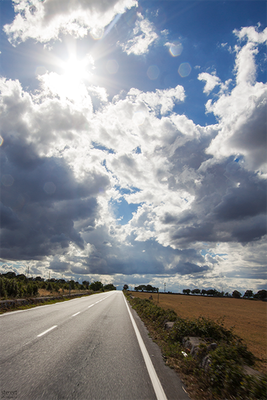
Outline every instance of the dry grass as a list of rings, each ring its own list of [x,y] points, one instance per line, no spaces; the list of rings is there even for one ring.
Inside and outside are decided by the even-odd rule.
[[[198,296],[193,296],[166,294],[159,294],[159,306],[165,309],[173,309],[181,318],[197,318],[201,316],[216,320],[223,318],[223,323],[226,328],[233,328],[233,332],[243,339],[249,350],[257,357],[262,360],[259,366],[260,370],[266,373],[267,369],[267,303],[262,301],[255,301],[242,299],[228,298],[222,298]],[[142,298],[148,298],[152,295],[147,293],[132,292],[134,296]],[[158,298],[158,294],[153,294],[153,301],[157,304]]]
[[[49,297],[63,295],[63,294],[67,295],[69,294],[69,290],[65,289],[64,292],[61,288],[57,293],[56,291],[52,291],[52,292],[45,289],[38,289],[38,296],[43,297]],[[71,290],[71,294],[74,294],[79,293],[83,294],[88,291]]]

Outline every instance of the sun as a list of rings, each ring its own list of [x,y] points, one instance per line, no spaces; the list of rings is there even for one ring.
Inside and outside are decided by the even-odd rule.
[[[83,58],[79,58],[73,54],[65,61],[61,60],[59,64],[61,73],[51,73],[45,76],[45,82],[52,92],[59,96],[60,96],[61,100],[68,100],[77,103],[81,103],[86,100],[88,96],[87,87],[91,85],[93,75],[92,71],[94,67],[94,63],[93,58],[89,55],[87,55]]]
[[[75,55],[71,55],[67,61],[63,63],[62,68],[63,66],[63,77],[64,77],[71,82],[78,83],[84,81],[90,80],[92,73],[91,71],[93,60],[91,56],[87,56],[82,59],[78,59]]]

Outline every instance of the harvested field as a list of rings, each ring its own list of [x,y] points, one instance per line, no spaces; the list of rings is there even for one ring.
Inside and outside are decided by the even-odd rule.
[[[167,309],[169,308],[174,310],[179,317],[192,319],[200,317],[207,317],[216,321],[223,318],[224,327],[229,328],[233,327],[233,332],[243,339],[249,350],[257,357],[264,361],[258,366],[263,372],[267,373],[267,302],[232,298],[220,298],[212,297],[169,294],[159,294],[159,305],[158,302],[158,294],[153,293],[153,301],[161,307]],[[135,297],[146,298],[150,297],[152,293],[132,292]]]

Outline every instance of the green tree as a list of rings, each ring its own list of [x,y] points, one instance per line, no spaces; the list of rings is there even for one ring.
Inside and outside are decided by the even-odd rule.
[[[190,292],[193,294],[200,294],[200,289],[194,289]]]
[[[257,298],[262,300],[267,298],[267,291],[263,289],[264,290],[260,290],[257,292],[258,293],[254,295],[254,298]]]
[[[2,298],[3,297],[4,299],[7,295],[7,293],[5,285],[5,278],[1,278],[0,276],[0,298]]]
[[[48,282],[46,288],[48,291],[52,292],[53,290],[53,284],[50,282]]]
[[[241,297],[241,293],[239,291],[235,290],[232,294],[232,297],[236,298],[240,298]]]
[[[243,296],[245,298],[249,298],[253,297],[253,291],[251,290],[246,290],[246,291]]]
[[[189,295],[191,291],[190,289],[183,289],[183,293],[187,295]]]
[[[33,285],[30,281],[27,285],[26,289],[26,293],[28,296],[32,296],[33,294]]]
[[[83,285],[86,290],[90,289],[89,288],[89,281],[86,281],[86,280],[82,282]]]
[[[108,284],[104,286],[104,289],[109,291],[112,290],[116,290],[116,287],[112,284]]]
[[[124,284],[123,289],[124,290],[128,290],[129,286],[126,284]]]
[[[103,288],[103,284],[99,281],[95,281],[97,282],[92,282],[90,285],[90,289],[94,291],[98,291],[102,289]]]

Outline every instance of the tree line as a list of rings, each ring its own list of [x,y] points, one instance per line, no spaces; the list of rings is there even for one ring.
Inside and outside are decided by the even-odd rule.
[[[239,291],[235,290],[231,293],[227,292],[220,292],[215,289],[206,289],[208,290],[203,289],[201,290],[197,288],[192,290],[188,289],[183,289],[183,294],[188,295],[192,294],[195,295],[209,296],[218,297],[231,297],[235,298],[260,299],[262,300],[267,298],[267,291],[263,289],[254,294],[252,290],[246,290],[246,291],[242,297],[242,295]],[[158,292],[159,289],[150,285],[139,285],[134,288],[135,291],[148,292]],[[123,288],[124,290],[128,290],[128,286],[126,283]],[[173,292],[169,292],[167,293],[171,293]]]
[[[246,290],[246,291],[242,297],[242,293],[236,290],[234,290],[231,295],[229,292],[220,292],[215,289],[207,289],[209,290],[201,289],[203,290],[198,289],[194,289],[192,290],[188,289],[184,289],[182,294],[190,295],[188,294],[199,295],[204,295],[217,297],[221,297],[248,298],[246,299],[252,298],[264,300],[267,296],[267,291],[263,289],[254,294],[252,290]]]
[[[33,296],[37,296],[39,293],[39,289],[45,289],[52,293],[52,292],[63,293],[66,291],[67,294],[70,290],[85,291],[90,290],[95,292],[98,291],[105,291],[116,290],[116,287],[112,284],[103,285],[101,281],[91,282],[84,280],[82,284],[77,281],[72,280],[58,279],[53,278],[49,279],[45,279],[40,276],[27,278],[24,274],[18,274],[17,276],[15,272],[8,272],[0,275],[0,298],[20,298]]]

